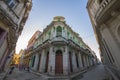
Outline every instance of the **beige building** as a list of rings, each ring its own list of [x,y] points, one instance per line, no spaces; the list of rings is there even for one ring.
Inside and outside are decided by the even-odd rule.
[[[13,58],[10,58],[14,55],[11,55],[15,53],[15,51],[16,43],[18,38],[22,31],[24,26],[27,19],[32,6],[32,1],[30,0],[0,0],[0,72],[3,71],[5,66],[7,66],[7,64],[8,64],[10,60],[8,60]]]
[[[97,40],[99,44],[101,59],[104,64],[106,68],[106,69],[110,75],[112,80],[119,80],[120,78],[120,0],[88,0],[88,2],[87,7],[88,11],[93,27],[96,37]]]
[[[97,57],[94,57],[94,56],[88,48],[89,48],[83,41],[81,37],[79,37],[78,33],[74,32],[66,23],[65,18],[61,16],[56,16],[58,17],[54,17],[53,21],[44,29],[42,33],[38,38],[35,43],[33,47],[32,54],[33,54],[30,60],[30,67],[33,71],[44,74],[51,75],[66,75],[66,76],[74,74],[72,73],[77,73],[82,71],[83,70],[88,70],[86,69],[92,66],[96,63],[96,60],[93,60]]]
[[[30,65],[30,61],[31,57],[33,54],[32,53],[34,45],[37,39],[41,34],[41,32],[40,31],[36,31],[33,36],[32,36],[28,42],[27,49],[26,47],[25,51],[23,55],[24,55],[23,61],[23,65],[24,67],[28,67]]]

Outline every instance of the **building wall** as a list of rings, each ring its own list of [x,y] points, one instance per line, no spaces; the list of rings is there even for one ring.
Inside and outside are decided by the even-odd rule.
[[[86,45],[79,36],[76,32],[75,32],[69,27],[68,26],[64,21],[62,22],[58,22],[53,21],[53,23],[53,24],[48,25],[47,28],[45,28],[43,32],[36,42],[34,46],[35,47],[36,47],[44,42],[49,39],[52,39],[57,36],[57,28],[60,27],[61,27],[62,31],[62,37],[64,37],[66,39],[70,39],[71,40],[82,47],[82,48],[86,49],[87,46]],[[55,22],[55,25],[54,23]]]
[[[119,22],[119,16],[120,18],[119,10],[120,6],[119,5],[120,1],[118,0],[89,0],[87,6],[88,11],[93,27],[96,37],[97,40],[99,44],[101,57],[102,62],[106,65],[110,72],[113,78],[116,80],[115,78],[117,77],[120,78],[119,72],[120,70],[120,58],[119,60],[120,54],[119,55],[120,50],[120,46],[119,25],[120,25]],[[95,1],[96,3],[97,1],[97,6],[93,6],[96,4]]]
[[[32,70],[43,73],[48,73],[50,75],[54,75],[58,74],[67,75],[73,73],[78,72],[82,70],[85,70],[90,67],[96,64],[96,62],[97,62],[95,58],[96,58],[95,53],[93,56],[92,50],[83,42],[81,37],[70,28],[65,22],[64,18],[60,16],[56,16],[58,17],[54,17],[53,21],[43,30],[43,32],[37,39],[32,50],[33,51],[29,51],[32,55],[30,61],[31,66],[30,67]]]
[[[4,34],[3,36],[1,32],[0,35],[0,56],[2,56],[2,58],[0,58],[0,62],[3,62],[0,65],[1,65],[0,68],[0,73],[3,69],[4,71],[4,66],[2,65],[6,65],[6,62],[9,63],[7,60],[8,60],[8,57],[11,57],[12,60],[12,58],[11,54],[15,54],[13,52],[15,49],[17,40],[22,31],[22,30],[27,19],[32,6],[32,4],[31,0],[25,0],[27,1],[21,0],[1,0],[0,3],[0,29],[3,29],[4,31],[5,36]]]

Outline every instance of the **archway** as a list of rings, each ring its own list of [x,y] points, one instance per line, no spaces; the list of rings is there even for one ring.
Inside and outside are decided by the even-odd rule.
[[[55,66],[55,73],[58,74],[62,74],[63,72],[63,58],[62,51],[61,50],[57,50],[56,53]]]

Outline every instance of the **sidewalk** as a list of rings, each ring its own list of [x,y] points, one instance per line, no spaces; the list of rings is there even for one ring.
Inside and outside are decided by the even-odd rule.
[[[98,65],[92,69],[83,74],[83,78],[79,80],[107,80],[107,74],[103,65],[101,64],[99,65]]]

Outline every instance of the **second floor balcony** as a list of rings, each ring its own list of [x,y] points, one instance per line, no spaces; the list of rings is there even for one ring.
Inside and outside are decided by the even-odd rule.
[[[16,25],[18,23],[19,19],[19,17],[14,10],[14,9],[11,8],[9,4],[8,5],[6,1],[0,1],[0,11],[1,9],[5,16],[7,16],[9,19],[10,17],[10,21],[11,19]]]
[[[96,12],[95,18],[96,22],[100,24],[104,22],[111,17],[112,13],[113,12],[117,10],[120,6],[120,4],[119,6],[120,0],[103,0],[100,4],[98,10]]]

